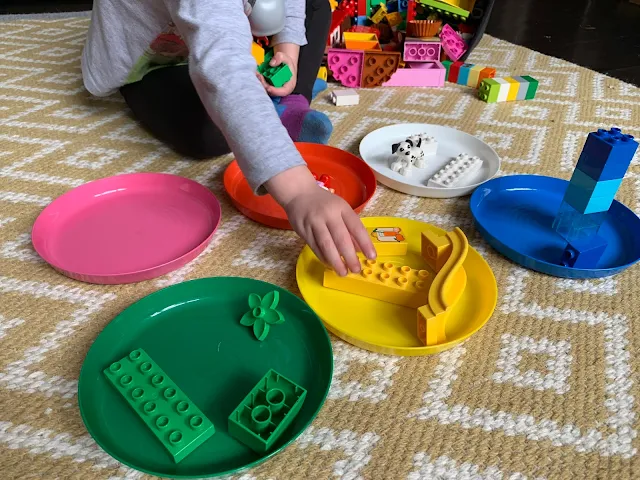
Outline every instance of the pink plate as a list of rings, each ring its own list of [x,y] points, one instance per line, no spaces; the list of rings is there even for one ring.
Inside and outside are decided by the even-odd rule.
[[[85,184],[61,196],[47,206],[37,219],[32,230],[32,242],[37,253],[57,271],[76,280],[100,284],[119,284],[139,282],[163,275],[184,265],[199,255],[210,242],[221,218],[220,204],[211,191],[195,181],[174,175],[150,173],[134,173],[105,178]]]

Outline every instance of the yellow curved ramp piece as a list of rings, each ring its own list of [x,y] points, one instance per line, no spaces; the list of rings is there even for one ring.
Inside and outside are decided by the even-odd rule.
[[[265,52],[264,48],[258,44],[254,42],[252,44],[252,52],[251,50],[252,55],[256,61],[257,65],[261,65],[264,62]]]
[[[468,240],[462,230],[456,228],[442,237],[428,231],[424,233],[422,239],[423,256],[437,273],[431,284],[428,295],[428,304],[418,308],[417,318],[419,339],[427,346],[436,345],[446,341],[445,328],[447,320],[452,308],[462,295],[466,286],[467,277],[463,265],[467,255],[469,247]],[[433,265],[441,267],[436,269]],[[443,262],[441,266],[438,261]]]

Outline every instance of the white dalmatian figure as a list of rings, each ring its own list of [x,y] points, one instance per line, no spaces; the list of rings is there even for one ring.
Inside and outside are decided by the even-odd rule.
[[[417,168],[425,168],[424,153],[420,147],[423,139],[417,138],[408,138],[407,140],[393,145],[392,148],[392,152],[394,156],[390,166],[391,170],[401,174],[408,177],[411,173],[411,167],[413,166]]]

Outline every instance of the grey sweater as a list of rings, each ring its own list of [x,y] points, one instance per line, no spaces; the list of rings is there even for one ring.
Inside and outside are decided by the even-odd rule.
[[[148,71],[169,65],[188,63],[191,78],[210,116],[223,133],[251,187],[258,193],[264,193],[263,184],[279,173],[304,163],[277,114],[272,102],[257,78],[255,60],[251,54],[252,36],[243,0],[95,0],[88,36],[82,57],[82,70],[85,86],[90,93],[97,96],[106,96],[114,93],[123,85],[139,80]],[[285,29],[273,38],[272,45],[283,43],[306,44],[305,29],[305,0],[285,0],[287,12]]]

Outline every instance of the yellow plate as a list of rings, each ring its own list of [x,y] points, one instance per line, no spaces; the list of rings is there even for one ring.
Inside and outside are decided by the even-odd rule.
[[[322,320],[330,331],[344,340],[361,348],[379,353],[406,356],[417,356],[437,353],[451,348],[469,337],[481,328],[493,314],[497,301],[497,284],[491,268],[475,249],[470,247],[464,265],[467,275],[467,285],[461,298],[457,303],[446,326],[446,342],[430,346],[422,345],[417,336],[416,310],[326,288],[322,286],[324,267],[309,247],[305,246],[298,259],[296,270],[297,283],[304,299]],[[394,217],[366,217],[361,219],[366,227],[396,226],[401,228],[408,241],[408,254],[403,257],[386,257],[403,263],[413,268],[429,269],[420,254],[421,231],[430,230],[441,235],[447,232],[424,222]]]

